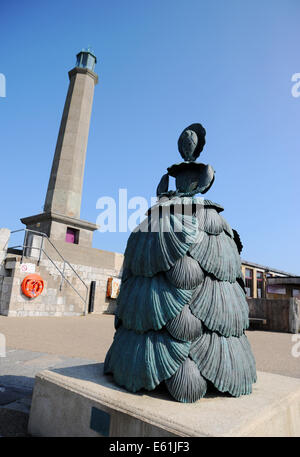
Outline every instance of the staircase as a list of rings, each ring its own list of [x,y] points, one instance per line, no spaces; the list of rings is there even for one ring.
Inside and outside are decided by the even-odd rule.
[[[64,282],[68,284],[80,298],[84,303],[84,315],[87,315],[88,297],[88,287],[73,267],[64,257],[49,238],[47,234],[29,229],[19,229],[11,232],[11,235],[24,232],[24,236],[22,244],[8,247],[7,253],[19,255],[21,256],[21,264],[25,257],[31,257],[37,260],[37,264],[38,266],[43,258],[47,258],[58,272],[61,278],[59,290],[61,290]],[[86,292],[85,291],[84,297],[65,275],[66,267],[70,269],[72,272],[82,284]],[[55,256],[59,258],[59,262],[54,258],[53,253],[51,256],[51,250],[54,250]],[[62,267],[59,266],[62,262]]]

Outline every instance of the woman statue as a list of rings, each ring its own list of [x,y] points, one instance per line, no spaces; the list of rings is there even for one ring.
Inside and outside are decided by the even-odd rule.
[[[182,402],[195,402],[204,396],[211,387],[236,397],[251,393],[256,377],[255,361],[248,341],[244,332],[248,325],[248,306],[246,301],[239,254],[242,246],[238,235],[220,214],[224,210],[220,205],[195,195],[207,192],[213,184],[215,172],[211,166],[196,162],[205,144],[205,130],[201,124],[192,124],[181,133],[178,142],[178,150],[185,161],[167,168],[168,173],[163,176],[157,188],[158,203],[148,210],[146,219],[131,233],[126,247],[121,288],[117,303],[114,340],[106,356],[104,371],[112,374],[116,383],[132,392],[144,389],[151,391],[163,382],[174,400]],[[176,178],[176,191],[168,191],[169,175]]]

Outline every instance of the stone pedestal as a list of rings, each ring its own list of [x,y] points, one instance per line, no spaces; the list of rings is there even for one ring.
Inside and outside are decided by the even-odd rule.
[[[116,386],[110,377],[102,375],[103,364],[93,364],[89,365],[40,372],[36,378],[29,422],[29,433],[35,436],[63,436],[156,437],[180,436],[187,437],[277,437],[281,436],[300,437],[300,379],[292,378],[258,371],[258,380],[254,387],[252,395],[235,398],[224,395],[211,395],[193,404],[183,404],[173,401],[164,392],[154,393],[145,392],[133,394]]]

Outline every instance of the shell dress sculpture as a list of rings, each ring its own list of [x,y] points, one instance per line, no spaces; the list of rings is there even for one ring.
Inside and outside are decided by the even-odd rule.
[[[213,183],[215,172],[212,167],[195,161],[204,147],[206,130],[200,124],[192,124],[183,131],[178,140],[178,150],[185,161],[168,167],[168,173],[163,176],[157,188],[158,202],[147,211],[146,219],[130,234],[125,252],[121,287],[117,301],[114,340],[105,358],[104,373],[112,374],[115,382],[133,393],[143,389],[151,391],[163,382],[173,399],[182,402],[194,402],[205,396],[211,387],[236,397],[252,393],[252,385],[256,380],[256,367],[250,345],[244,332],[249,324],[248,316],[249,312],[245,294],[241,268],[240,252],[242,247],[239,236],[221,215],[223,209],[220,205],[195,194],[207,192]],[[176,178],[176,191],[168,191],[169,175]]]

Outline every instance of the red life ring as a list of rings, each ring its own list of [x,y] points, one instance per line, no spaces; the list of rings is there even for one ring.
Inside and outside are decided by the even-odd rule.
[[[31,298],[35,298],[41,294],[44,288],[44,282],[41,276],[40,276],[36,274],[31,274],[26,276],[23,280],[21,285],[22,291],[27,297]]]

